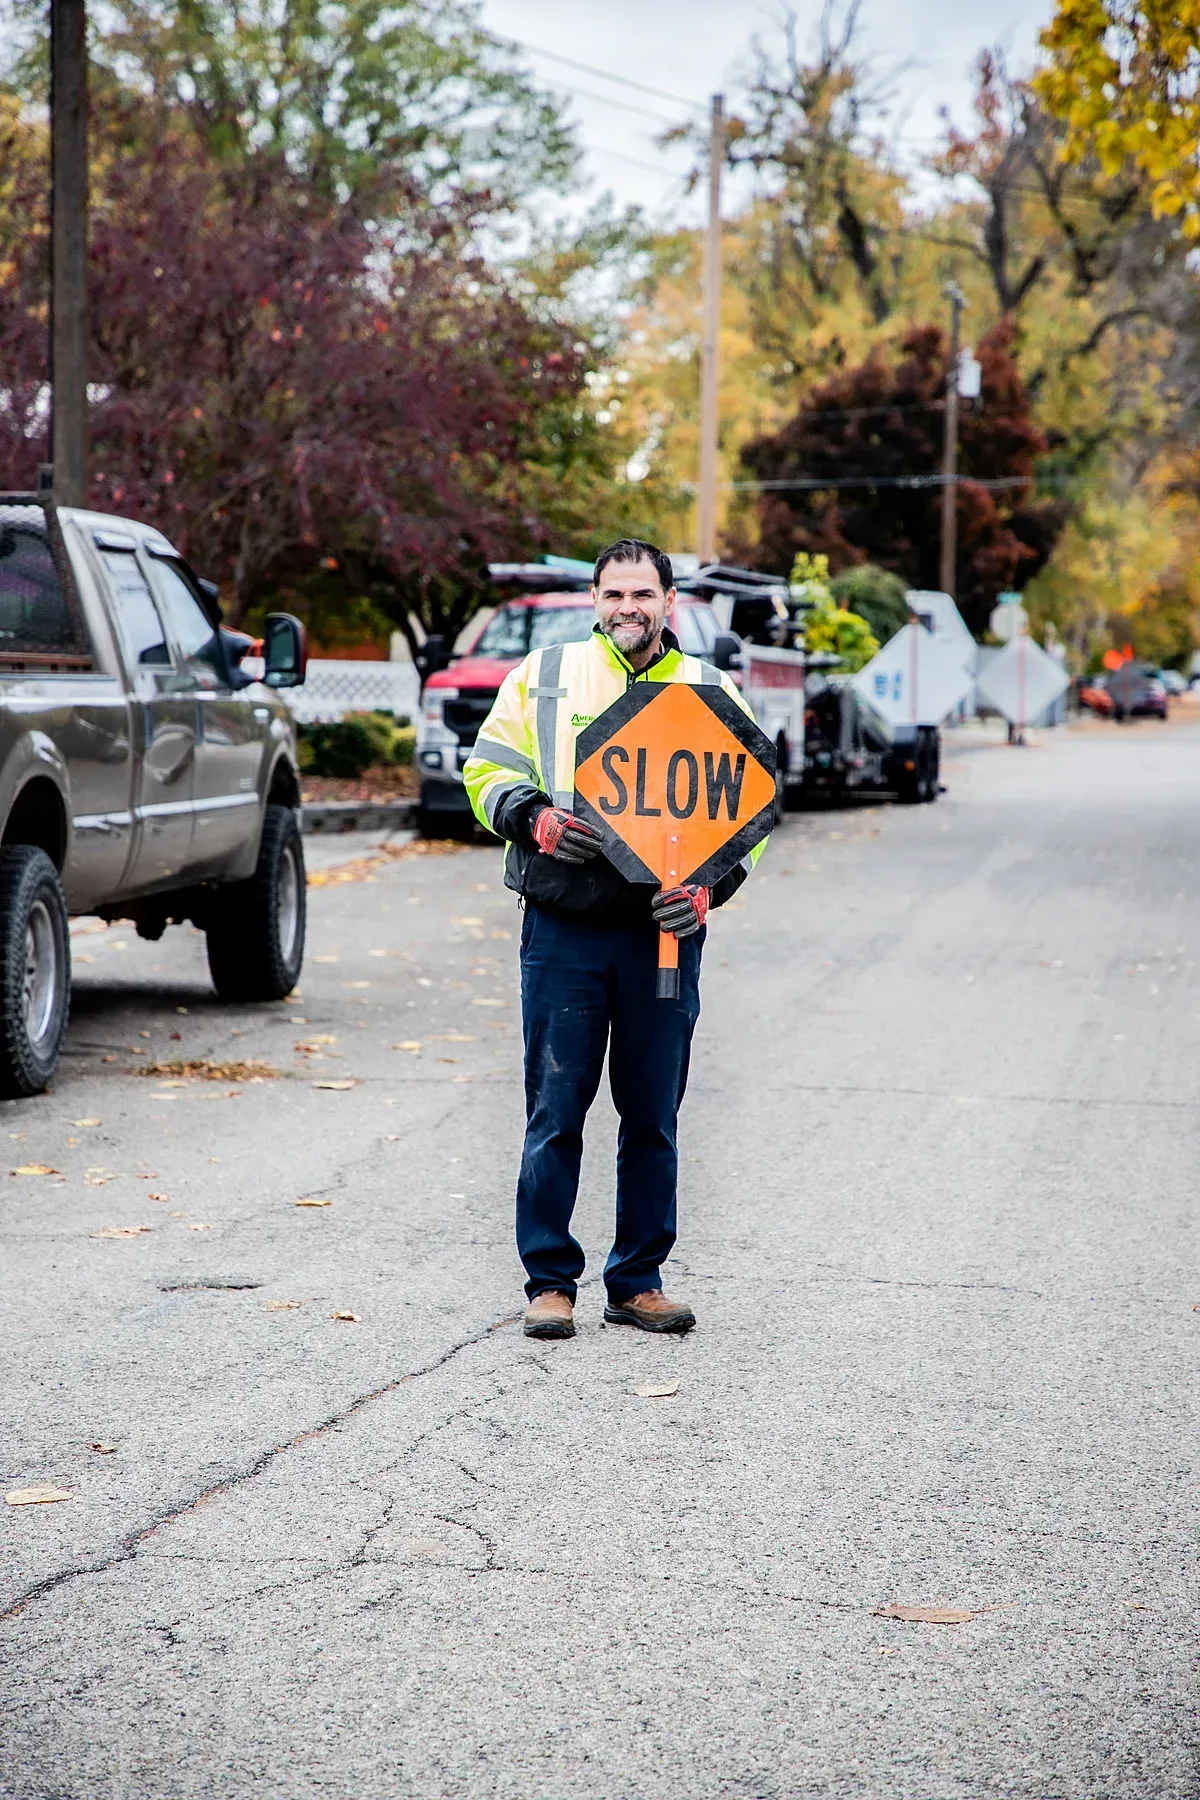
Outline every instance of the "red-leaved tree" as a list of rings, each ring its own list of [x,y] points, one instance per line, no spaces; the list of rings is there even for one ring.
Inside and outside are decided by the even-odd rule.
[[[223,166],[167,120],[139,118],[123,139],[110,120],[93,175],[89,292],[93,505],[154,522],[206,573],[220,579],[232,617],[322,565],[353,564],[361,583],[406,591],[530,548],[539,524],[513,507],[508,467],[530,435],[536,411],[579,390],[585,367],[569,333],[529,312],[468,247],[473,220],[452,205],[434,206],[392,182],[331,202],[272,155]],[[0,133],[0,166],[8,171],[0,202],[0,487],[31,487],[46,445],[47,311],[46,170],[26,125],[10,122]]]
[[[756,501],[757,540],[730,546],[743,555],[754,554],[765,568],[787,573],[798,550],[827,554],[834,572],[868,561],[894,571],[914,587],[934,590],[939,584],[941,494],[938,485],[904,486],[905,478],[934,476],[941,468],[947,364],[946,339],[936,327],[909,331],[894,363],[878,353],[818,387],[783,430],[750,443],[743,454],[744,471],[758,481],[784,485],[765,488]],[[1014,328],[1003,320],[979,343],[982,394],[960,414],[956,597],[972,629],[982,633],[997,593],[1022,584],[1045,562],[1063,520],[1059,505],[1031,500],[1035,460],[1045,448],[1013,355]],[[819,488],[787,488],[790,482],[822,482]]]

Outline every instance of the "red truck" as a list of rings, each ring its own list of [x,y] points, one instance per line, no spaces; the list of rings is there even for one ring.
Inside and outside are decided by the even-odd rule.
[[[493,580],[509,597],[478,625],[472,641],[445,666],[426,675],[417,730],[416,759],[421,781],[419,827],[427,837],[453,836],[469,830],[473,820],[461,772],[505,676],[536,648],[586,639],[594,622],[589,575],[536,565],[493,566]],[[799,787],[804,771],[804,655],[797,650],[744,640],[735,630],[743,621],[756,638],[786,635],[786,586],[745,571],[703,570],[679,583],[679,594],[667,621],[684,650],[730,672],[747,697],[761,726],[776,743],[779,806],[785,805],[787,789]]]

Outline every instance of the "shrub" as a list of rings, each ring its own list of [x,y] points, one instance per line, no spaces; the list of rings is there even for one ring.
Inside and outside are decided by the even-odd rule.
[[[370,767],[382,764],[409,764],[413,759],[416,732],[406,717],[398,721],[390,712],[349,713],[339,721],[302,724],[298,727],[299,757],[301,770],[314,776],[356,779]]]
[[[845,570],[831,582],[832,593],[839,606],[864,618],[878,642],[885,643],[908,622],[909,614],[906,583],[897,575],[869,562]]]

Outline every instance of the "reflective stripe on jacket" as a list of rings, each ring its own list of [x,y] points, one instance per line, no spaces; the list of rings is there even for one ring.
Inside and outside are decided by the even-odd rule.
[[[603,858],[576,871],[540,856],[528,835],[527,818],[533,802],[549,800],[570,811],[573,805],[576,737],[637,680],[720,685],[751,718],[751,710],[730,678],[705,661],[683,653],[671,632],[663,632],[662,651],[648,667],[638,673],[598,626],[587,640],[535,650],[505,678],[464,769],[464,780],[474,813],[482,825],[510,841],[506,859],[506,885],[540,902],[573,911],[609,911],[617,891],[632,888]],[[762,852],[760,843],[733,877],[719,884],[713,898],[716,905],[731,895]],[[620,910],[647,916],[651,887],[621,897]]]

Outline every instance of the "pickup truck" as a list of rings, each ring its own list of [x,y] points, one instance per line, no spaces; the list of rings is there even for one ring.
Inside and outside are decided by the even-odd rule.
[[[307,655],[303,627],[288,614],[272,614],[266,622],[260,677],[240,667],[258,644],[222,626],[215,586],[197,578],[161,532],[131,520],[56,504],[48,494],[0,494],[0,1096],[41,1092],[57,1067],[66,1033],[71,980],[69,916],[131,920],[140,936],[157,940],[168,924],[189,920],[206,933],[210,972],[219,996],[235,1003],[283,998],[300,977],[305,935],[305,873],[298,818],[300,795],[294,725],[276,690],[303,682]]]

